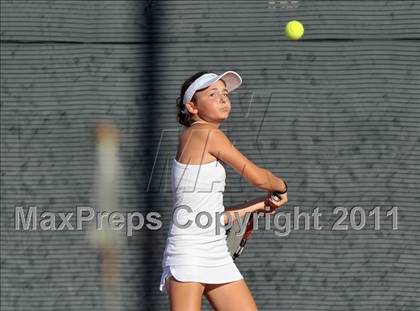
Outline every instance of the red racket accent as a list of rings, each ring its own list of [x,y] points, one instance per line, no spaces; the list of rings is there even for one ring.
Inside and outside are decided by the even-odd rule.
[[[253,231],[253,212],[250,216],[250,218],[248,221],[247,226],[245,230],[245,232],[235,253],[232,255],[233,260],[240,256],[245,246],[247,241],[250,237]]]

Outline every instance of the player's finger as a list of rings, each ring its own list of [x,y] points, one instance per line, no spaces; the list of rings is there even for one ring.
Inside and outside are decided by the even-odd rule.
[[[284,200],[280,199],[276,199],[272,198],[274,199],[270,199],[270,203],[271,203],[275,206],[277,207],[282,205],[283,203],[284,205]]]

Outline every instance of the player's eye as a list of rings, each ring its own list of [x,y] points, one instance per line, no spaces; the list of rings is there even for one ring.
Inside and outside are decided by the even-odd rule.
[[[213,97],[215,95],[219,93],[210,93],[209,96]],[[228,97],[228,93],[223,93],[222,95],[226,97]]]

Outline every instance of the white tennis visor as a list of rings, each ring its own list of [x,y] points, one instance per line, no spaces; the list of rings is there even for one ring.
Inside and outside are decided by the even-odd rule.
[[[187,89],[184,95],[183,102],[184,105],[189,102],[192,98],[196,91],[207,87],[217,81],[221,79],[226,83],[226,88],[229,93],[237,88],[242,84],[242,80],[241,76],[237,73],[233,71],[227,71],[222,74],[218,75],[214,73],[208,73],[201,76],[194,81]]]

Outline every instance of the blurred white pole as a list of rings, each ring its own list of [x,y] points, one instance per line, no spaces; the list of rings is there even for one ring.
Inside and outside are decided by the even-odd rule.
[[[101,280],[103,309],[106,311],[121,311],[121,306],[119,260],[120,249],[122,242],[122,233],[118,230],[113,230],[110,226],[108,221],[110,213],[118,211],[118,196],[120,172],[118,157],[118,149],[119,143],[118,130],[114,123],[110,121],[105,121],[96,123],[96,198],[97,210],[100,214],[105,213],[109,214],[103,218],[102,228],[98,228],[96,223],[90,230],[90,238],[92,243],[100,251],[101,269]]]

